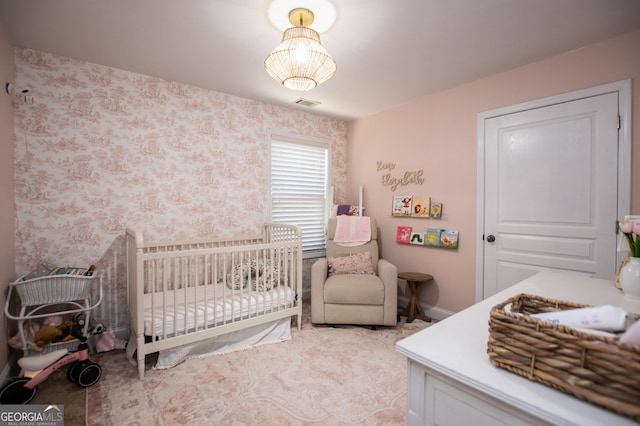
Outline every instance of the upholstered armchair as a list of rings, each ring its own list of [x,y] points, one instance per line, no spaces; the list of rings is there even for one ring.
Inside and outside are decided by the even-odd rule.
[[[345,247],[334,242],[337,219],[332,217],[328,222],[327,233],[326,257],[318,259],[312,266],[311,277],[311,315],[312,323],[321,324],[349,324],[395,326],[397,322],[397,267],[386,260],[379,258],[379,249],[377,239],[377,225],[375,219],[370,218],[371,240],[364,244],[351,247]],[[370,259],[370,264],[362,264]],[[344,269],[352,267],[353,271]]]

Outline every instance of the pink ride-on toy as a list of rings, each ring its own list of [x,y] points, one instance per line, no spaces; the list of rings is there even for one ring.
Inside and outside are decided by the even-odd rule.
[[[79,336],[78,351],[70,352],[66,349],[61,349],[47,354],[20,358],[18,365],[25,371],[38,373],[31,377],[21,377],[9,382],[0,391],[0,404],[27,404],[35,397],[38,385],[48,378],[52,373],[68,364],[67,378],[82,387],[88,387],[98,382],[101,376],[101,367],[96,363],[90,361],[88,356],[89,352],[85,336]]]

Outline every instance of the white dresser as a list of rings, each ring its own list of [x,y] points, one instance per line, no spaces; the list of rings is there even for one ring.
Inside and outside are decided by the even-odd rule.
[[[406,424],[411,425],[436,425],[440,426],[461,425],[542,425],[540,424],[593,426],[636,425],[631,419],[619,415],[492,365],[486,353],[487,346],[489,313],[492,307],[514,295],[522,293],[592,305],[610,304],[623,307],[628,312],[640,313],[640,301],[625,298],[612,281],[586,278],[579,275],[543,272],[525,280],[430,327],[398,342],[395,348],[408,358]]]

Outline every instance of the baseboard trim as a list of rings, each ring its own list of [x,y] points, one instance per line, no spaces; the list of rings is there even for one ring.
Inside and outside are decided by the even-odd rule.
[[[436,320],[440,321],[452,316],[455,312],[443,309],[436,306],[426,305],[423,303],[421,303],[424,313],[428,316]],[[398,297],[398,303],[399,307],[406,309],[409,305],[409,298],[405,297]]]

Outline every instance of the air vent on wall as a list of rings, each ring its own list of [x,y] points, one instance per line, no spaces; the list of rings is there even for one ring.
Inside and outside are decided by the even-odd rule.
[[[309,107],[314,107],[320,104],[320,102],[316,101],[309,100],[307,99],[300,98],[294,101],[294,103],[298,105]]]

